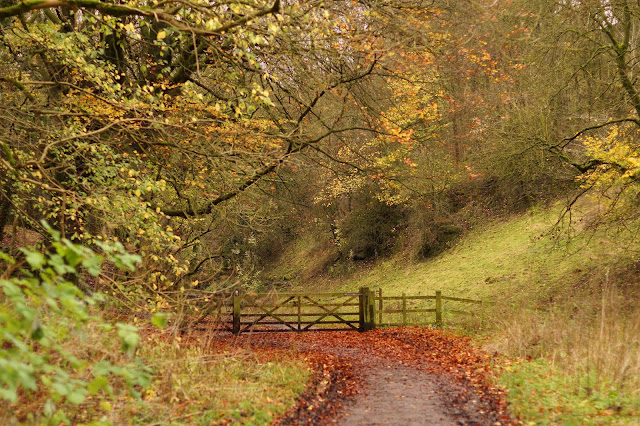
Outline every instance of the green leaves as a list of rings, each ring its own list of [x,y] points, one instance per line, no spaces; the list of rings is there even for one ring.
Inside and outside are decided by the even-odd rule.
[[[119,241],[111,244],[99,242],[95,243],[108,254],[110,258],[119,269],[132,271],[135,270],[135,264],[141,263],[142,259],[139,255],[127,253],[123,246]]]
[[[96,395],[98,392],[103,391],[111,393],[111,387],[107,378],[103,376],[96,376],[87,386],[88,392],[92,395]]]
[[[20,250],[26,254],[25,259],[32,269],[37,270],[43,267],[46,262],[45,256],[38,252],[32,251],[28,251],[25,249]]]
[[[158,312],[153,315],[151,319],[151,323],[156,327],[160,329],[164,328],[167,326],[167,322],[168,314],[166,313],[162,313]]]
[[[0,360],[0,397],[14,403],[17,401],[17,392],[20,387],[30,390],[35,391],[37,387],[33,366],[22,360],[11,358],[6,358],[2,357]]]
[[[101,272],[100,266],[102,262],[102,258],[98,256],[94,256],[92,257],[86,258],[82,260],[82,266],[87,269],[87,271],[91,276],[97,277]]]
[[[40,394],[47,398],[41,413],[32,413],[38,417],[42,416],[52,423],[69,422],[67,414],[74,406],[82,404],[89,398],[100,393],[112,394],[112,381],[118,377],[123,379],[133,395],[139,397],[139,392],[135,388],[149,385],[149,371],[139,363],[116,365],[106,360],[96,362],[91,360],[91,352],[77,346],[87,335],[113,341],[115,333],[121,342],[121,350],[132,360],[140,340],[137,327],[120,323],[112,325],[91,314],[88,307],[103,299],[84,294],[76,285],[64,278],[70,274],[82,278],[82,267],[92,276],[100,275],[100,266],[104,258],[88,248],[73,243],[49,228],[53,241],[49,250],[43,252],[25,248],[21,249],[28,267],[8,279],[0,280],[0,288],[4,294],[4,303],[0,304],[0,399],[16,404],[19,395]],[[107,259],[131,271],[140,258],[126,253],[123,246],[102,244]],[[2,253],[1,258],[13,265],[15,260]]]
[[[138,328],[132,325],[120,323],[117,323],[116,326],[118,329],[117,335],[121,338],[121,343],[122,349],[129,357],[133,357],[137,348],[140,338],[138,332]]]

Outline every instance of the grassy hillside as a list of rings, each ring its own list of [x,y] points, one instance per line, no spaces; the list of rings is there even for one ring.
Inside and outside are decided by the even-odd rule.
[[[419,263],[409,262],[400,255],[380,263],[372,269],[358,272],[340,287],[353,288],[365,286],[383,289],[386,293],[431,294],[436,290],[459,296],[488,299],[506,304],[527,307],[544,307],[559,297],[575,296],[575,291],[582,289],[592,292],[591,285],[602,278],[603,272],[623,268],[633,261],[633,254],[627,250],[624,235],[607,235],[603,232],[583,234],[571,239],[553,239],[549,233],[559,216],[559,209],[543,211],[532,211],[524,215],[495,221],[472,230],[449,250],[433,259]]]
[[[632,245],[633,228],[618,232],[590,231],[585,228],[591,216],[586,212],[579,223],[581,233],[571,238],[552,239],[549,232],[559,217],[559,209],[546,211],[532,211],[524,215],[486,225],[471,232],[449,251],[425,263],[410,264],[397,259],[387,261],[369,272],[360,274],[345,285],[352,288],[364,285],[383,288],[384,293],[431,294],[438,289],[448,294],[494,300],[495,304],[484,323],[488,337],[487,349],[513,357],[517,361],[505,368],[502,382],[509,390],[513,410],[525,419],[537,423],[588,424],[619,423],[640,424],[640,302],[637,297],[640,281],[638,270],[638,252]]]

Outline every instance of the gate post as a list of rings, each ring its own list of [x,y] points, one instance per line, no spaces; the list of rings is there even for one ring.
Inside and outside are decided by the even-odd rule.
[[[239,291],[235,290],[233,294],[233,324],[232,333],[237,336],[240,332],[240,313],[241,315],[240,302]]]
[[[297,299],[297,319],[298,323],[297,326],[297,330],[299,333],[302,329],[301,325],[301,296],[298,296]]]
[[[367,289],[367,299],[368,321],[367,330],[372,330],[376,328],[375,321],[375,294],[374,290]]]
[[[436,297],[435,301],[436,305],[436,325],[441,327],[442,323],[442,298],[441,291],[439,290],[437,291],[436,292]]]
[[[361,287],[359,291],[359,327],[358,331],[361,332],[366,331],[365,328],[366,315],[365,302],[365,292],[369,289],[365,287]]]
[[[406,294],[404,291],[402,294],[402,325],[405,326],[407,325],[407,305]]]
[[[373,292],[367,287],[362,287],[360,290],[360,326],[359,331],[367,331],[375,329],[375,297]]]
[[[383,301],[382,296],[383,298],[382,289],[383,288],[379,288],[379,296],[378,315],[378,325],[382,326],[383,314]]]

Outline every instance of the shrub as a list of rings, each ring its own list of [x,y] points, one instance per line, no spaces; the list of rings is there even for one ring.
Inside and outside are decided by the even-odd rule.
[[[149,370],[135,360],[135,353],[139,339],[136,327],[121,323],[111,324],[92,312],[92,307],[104,299],[98,294],[86,295],[71,281],[87,274],[97,277],[100,273],[100,266],[104,259],[89,249],[61,238],[56,231],[49,229],[53,242],[49,250],[43,253],[34,249],[22,249],[25,258],[18,261],[0,252],[0,263],[6,266],[0,286],[0,396],[11,408],[3,416],[14,415],[14,420],[34,422],[69,423],[80,413],[88,410],[88,405],[99,413],[109,412],[115,385],[124,383],[134,396],[140,396],[139,391],[150,383]],[[103,247],[106,255],[117,267],[132,270],[139,257],[125,252],[121,244]],[[119,342],[120,350],[109,347],[110,342]],[[91,341],[92,345],[78,345],[80,341]],[[102,349],[95,344],[103,344]]]
[[[399,234],[398,229],[404,225],[405,219],[405,212],[402,206],[387,204],[376,199],[367,197],[369,199],[355,205],[350,213],[338,226],[340,251],[353,260],[364,260],[387,254],[393,247]]]

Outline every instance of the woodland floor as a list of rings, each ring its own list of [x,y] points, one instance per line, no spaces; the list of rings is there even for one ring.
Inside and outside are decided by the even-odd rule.
[[[312,383],[296,403],[276,424],[334,424],[353,425],[400,424],[404,425],[427,424],[431,425],[474,424],[488,425],[515,424],[514,419],[509,415],[503,391],[492,384],[492,357],[478,349],[469,339],[445,331],[422,328],[387,328],[364,333],[350,332],[281,333],[245,334],[237,338],[236,344],[270,350],[292,350],[302,353],[314,372]]]

